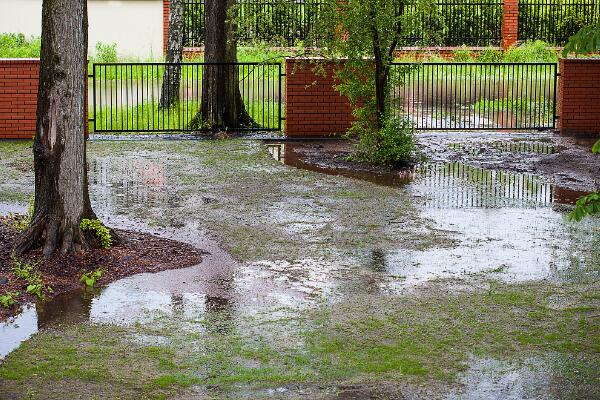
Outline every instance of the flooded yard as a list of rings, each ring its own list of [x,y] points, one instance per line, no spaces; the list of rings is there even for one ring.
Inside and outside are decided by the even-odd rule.
[[[585,147],[545,134],[425,134],[418,137],[426,162],[401,171],[353,167],[345,160],[350,148],[346,142],[172,141],[92,141],[89,145],[90,188],[94,209],[107,225],[145,232],[189,243],[207,252],[201,264],[189,268],[128,277],[97,291],[76,291],[43,303],[26,305],[16,318],[0,323],[0,398],[134,398],[498,399],[600,399],[600,220],[594,217],[577,224],[566,219],[576,197],[600,187],[593,163],[576,170],[560,160],[588,151]],[[32,188],[30,143],[1,142],[0,214],[25,211]]]

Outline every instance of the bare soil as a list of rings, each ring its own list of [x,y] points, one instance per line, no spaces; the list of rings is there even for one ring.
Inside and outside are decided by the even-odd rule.
[[[80,280],[82,274],[100,268],[104,271],[97,283],[97,287],[103,287],[116,280],[140,273],[152,273],[166,270],[189,267],[200,263],[204,253],[191,245],[138,232],[116,230],[123,239],[123,243],[108,249],[96,249],[88,252],[63,255],[58,255],[49,260],[42,261],[41,249],[27,254],[24,260],[28,262],[40,262],[38,269],[42,276],[44,283],[52,288],[53,292],[46,295],[49,299],[59,295],[82,287]],[[0,307],[0,322],[19,313],[21,305],[36,301],[35,297],[26,293],[27,283],[13,275],[11,261],[11,251],[19,234],[8,218],[0,218],[0,294],[11,292],[19,292],[16,305],[8,309]]]

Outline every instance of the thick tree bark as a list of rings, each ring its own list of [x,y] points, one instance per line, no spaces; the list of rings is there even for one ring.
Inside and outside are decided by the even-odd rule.
[[[228,12],[235,4],[235,0],[205,0],[205,62],[209,64],[205,66],[203,77],[202,90],[201,118],[204,125],[213,130],[228,129],[255,126],[254,122],[247,112],[239,88],[239,74],[238,67],[230,63],[237,63],[237,45],[235,36],[236,30],[235,22],[228,18]]]
[[[176,64],[166,66],[163,76],[160,104],[160,108],[168,108],[175,104],[179,101],[179,95],[181,79],[181,64],[183,56],[184,16],[184,0],[171,0],[170,5],[169,25],[166,58],[166,62]]]
[[[83,250],[99,244],[92,234],[82,232],[79,226],[83,218],[96,219],[89,200],[86,155],[85,121],[86,114],[87,26],[87,0],[44,0],[42,14],[42,35],[40,77],[37,111],[37,130],[33,148],[35,176],[35,209],[31,223],[20,239],[15,249],[19,254],[43,246],[44,257],[48,257],[57,251],[64,253]]]

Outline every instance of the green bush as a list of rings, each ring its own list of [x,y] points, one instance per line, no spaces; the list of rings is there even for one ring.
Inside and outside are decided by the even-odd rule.
[[[21,33],[2,33],[0,36],[0,58],[40,58],[41,41],[39,37],[27,37]]]
[[[396,167],[404,165],[417,159],[417,151],[414,134],[414,127],[411,121],[405,118],[397,118],[388,118],[383,128],[379,130],[364,128],[359,133],[355,151],[352,159],[373,164],[391,167]],[[349,133],[355,132],[355,129],[351,129]]]
[[[117,43],[108,43],[98,42],[96,45],[96,54],[94,58],[93,57],[94,62],[101,63],[114,63],[118,61],[117,48]]]
[[[517,47],[514,47],[505,52],[503,59],[504,62],[537,62],[554,63],[558,61],[558,54],[556,51],[549,49],[549,44],[541,40],[537,40],[532,42],[527,42]]]
[[[499,62],[502,60],[503,54],[501,50],[499,50],[492,48],[485,48],[485,49],[481,51],[478,57],[478,61],[480,62],[484,62],[495,63]]]

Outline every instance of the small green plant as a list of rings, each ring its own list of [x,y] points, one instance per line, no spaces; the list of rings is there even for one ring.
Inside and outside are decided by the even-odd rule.
[[[28,263],[19,259],[14,253],[11,254],[12,270],[16,277],[23,280],[27,283],[26,292],[35,296],[40,299],[44,299],[46,293],[52,293],[53,289],[49,286],[44,286],[42,275],[37,270],[40,262],[30,262]]]
[[[110,230],[104,226],[100,220],[96,219],[92,220],[88,219],[83,219],[80,223],[80,228],[84,231],[92,231],[100,241],[101,245],[104,249],[110,248],[112,244],[112,239],[110,234]]]
[[[86,287],[93,288],[95,285],[98,279],[102,277],[104,271],[100,268],[97,269],[83,274],[79,281],[84,284],[85,284]]]
[[[16,299],[19,295],[21,293],[17,292],[8,292],[3,295],[0,295],[0,305],[4,308],[11,308],[15,303],[16,305]]]
[[[39,263],[33,262],[28,263],[19,259],[13,252],[11,258],[12,268],[13,272],[17,278],[28,281],[38,268]]]
[[[106,227],[97,219],[82,219],[79,225],[82,231],[92,231],[100,241],[100,245],[105,249],[110,249],[110,246],[112,246],[112,239],[110,236],[110,230]]]

